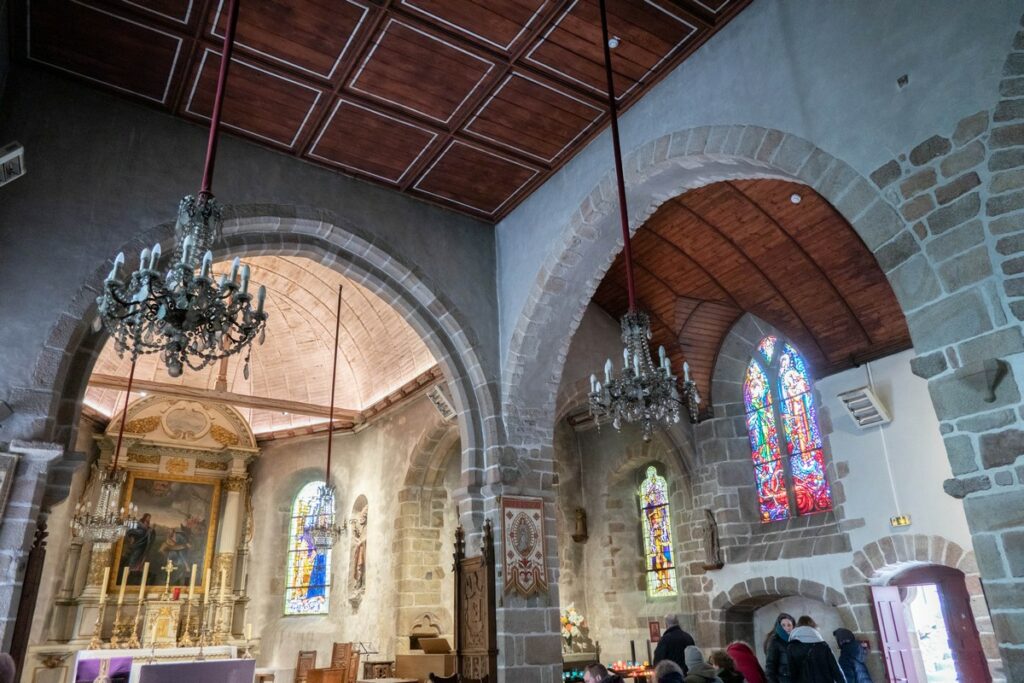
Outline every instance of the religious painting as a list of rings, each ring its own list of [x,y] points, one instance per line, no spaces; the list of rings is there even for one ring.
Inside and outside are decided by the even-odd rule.
[[[524,597],[543,594],[549,589],[546,577],[546,561],[544,549],[544,504],[542,499],[521,497],[503,496],[501,502],[505,592],[515,592]]]
[[[656,620],[649,620],[648,626],[649,628],[649,641],[652,643],[659,643],[661,636],[661,632],[660,621]]]
[[[138,505],[138,525],[127,532],[117,546],[114,565],[118,571],[111,571],[111,590],[120,579],[124,568],[128,568],[128,586],[140,586],[144,564],[148,562],[150,566],[147,582],[148,586],[160,586],[166,583],[165,567],[170,566],[170,586],[188,587],[192,565],[196,565],[196,590],[201,591],[206,568],[211,562],[219,508],[220,482],[216,480],[130,472],[124,501]]]
[[[677,592],[677,583],[672,542],[671,519],[668,501],[668,487],[665,478],[659,475],[655,467],[651,466],[646,469],[646,478],[640,483],[639,491],[647,576],[647,592],[650,597],[676,596]]]
[[[294,498],[290,522],[286,574],[285,601],[285,615],[319,615],[328,614],[331,582],[332,550],[316,543],[311,532],[314,523],[326,515],[333,524],[335,512],[333,495],[326,501],[320,499],[321,482],[308,482]]]

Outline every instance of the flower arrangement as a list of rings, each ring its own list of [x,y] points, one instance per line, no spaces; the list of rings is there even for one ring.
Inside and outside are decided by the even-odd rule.
[[[566,609],[562,611],[560,618],[561,628],[561,635],[565,643],[565,647],[567,651],[572,651],[574,639],[581,639],[584,635],[583,631],[586,627],[585,617],[576,610],[574,603],[570,603]]]

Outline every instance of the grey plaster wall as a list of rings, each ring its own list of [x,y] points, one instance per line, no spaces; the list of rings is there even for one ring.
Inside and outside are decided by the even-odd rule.
[[[33,363],[66,301],[75,297],[88,277],[139,231],[172,221],[180,196],[198,190],[207,130],[28,66],[12,71],[0,117],[0,140],[17,139],[25,145],[33,172],[0,190],[0,273],[0,347],[5,348],[5,361],[0,369],[0,397],[13,387],[31,385]],[[432,283],[461,318],[489,378],[497,377],[495,263],[493,229],[479,221],[322,169],[226,135],[220,145],[214,189],[223,203],[231,205],[270,205],[276,208],[309,207],[333,212],[354,231],[382,247]],[[20,437],[17,414],[5,426],[4,439]]]
[[[963,3],[954,0],[886,2],[882,0],[805,2],[762,0],[753,4],[622,117],[623,156],[664,134],[696,126],[723,124],[754,124],[795,134],[842,159],[865,177],[894,155],[941,131],[952,130],[958,120],[995,103],[1003,63],[1021,12],[1020,3],[1009,0]],[[610,136],[604,133],[498,225],[498,277],[502,359],[533,282],[552,242],[550,235],[565,225],[587,195],[612,167]],[[901,90],[895,82],[905,73],[910,83]]]

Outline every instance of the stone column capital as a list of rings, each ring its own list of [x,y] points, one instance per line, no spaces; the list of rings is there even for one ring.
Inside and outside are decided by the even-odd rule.
[[[45,468],[49,463],[63,455],[64,449],[60,444],[49,442],[15,440],[10,443],[9,452],[21,456],[25,461],[40,469]]]

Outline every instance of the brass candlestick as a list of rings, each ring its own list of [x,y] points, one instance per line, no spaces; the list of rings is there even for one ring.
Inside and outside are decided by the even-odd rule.
[[[214,601],[214,613],[215,611],[214,628],[212,643],[215,645],[223,645],[225,641],[223,609],[227,602],[227,600],[223,593]]]
[[[127,623],[123,623],[121,617],[122,607],[122,603],[118,602],[116,606],[115,617],[114,623],[112,629],[109,645],[110,649],[117,649],[128,642],[126,638],[122,643],[122,637]]]
[[[138,636],[142,609],[145,602],[145,600],[140,593],[133,622],[131,634],[127,644],[127,647],[131,649],[136,649],[141,647],[141,643]]]
[[[101,598],[98,607],[98,615],[94,626],[94,630],[87,649],[94,650],[102,648],[102,640],[101,636],[105,614],[106,606],[106,602],[105,598]]]
[[[192,636],[191,638],[192,624],[192,596],[190,595],[186,600],[186,610],[183,633],[178,642],[178,647],[191,647],[194,643]]]

